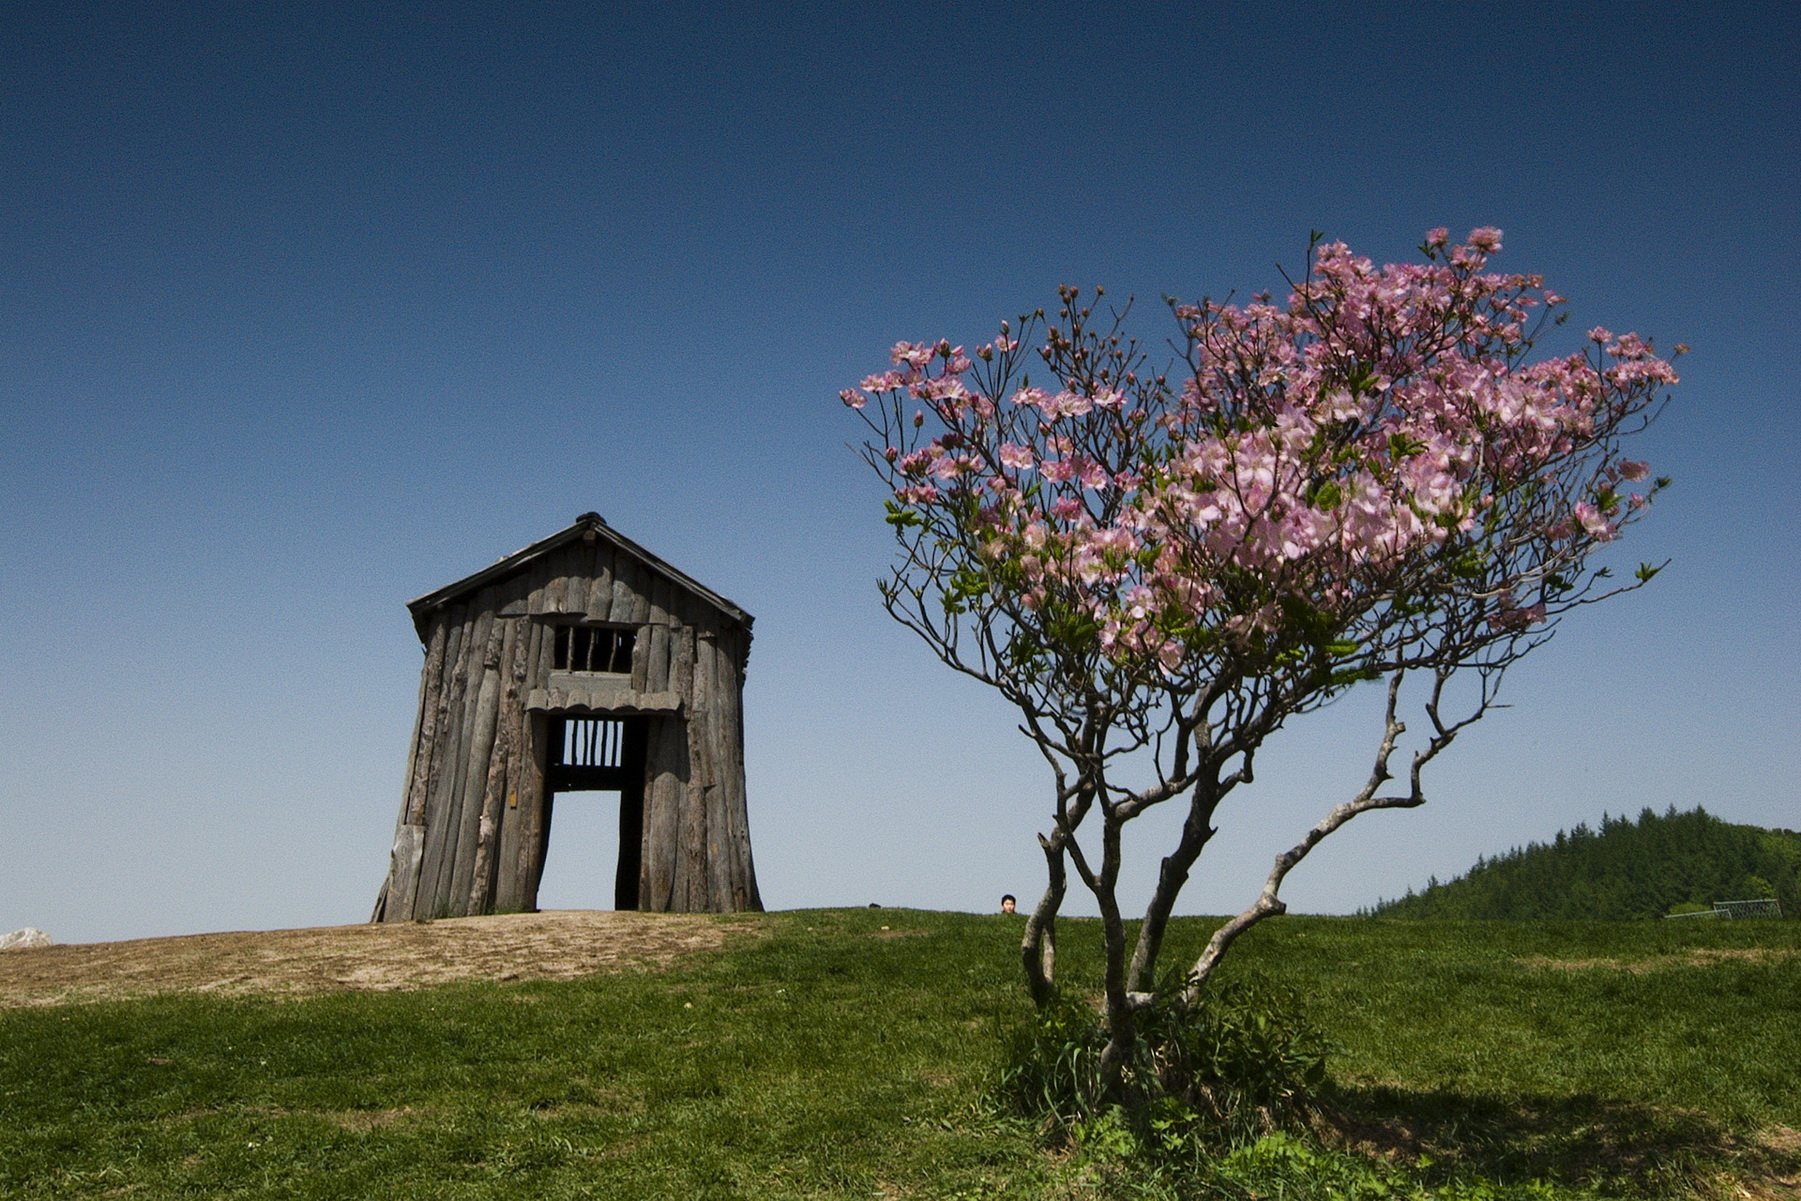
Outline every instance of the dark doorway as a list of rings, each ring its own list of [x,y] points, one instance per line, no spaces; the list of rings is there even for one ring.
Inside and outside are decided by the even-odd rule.
[[[646,727],[645,717],[553,716],[548,723],[548,761],[546,771],[546,837],[554,821],[555,799],[558,794],[616,792],[618,796],[618,857],[614,894],[615,910],[639,909],[642,860]]]

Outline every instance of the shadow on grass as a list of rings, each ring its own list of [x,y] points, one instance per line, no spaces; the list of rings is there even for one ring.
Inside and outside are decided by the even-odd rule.
[[[1480,1176],[1511,1184],[1544,1179],[1591,1186],[1626,1196],[1685,1193],[1689,1186],[1729,1177],[1763,1186],[1750,1196],[1794,1196],[1801,1170],[1801,1138],[1781,1128],[1747,1139],[1701,1114],[1588,1095],[1494,1097],[1448,1090],[1416,1090],[1382,1086],[1341,1086],[1321,1113],[1322,1137],[1343,1149],[1421,1166],[1433,1177]]]

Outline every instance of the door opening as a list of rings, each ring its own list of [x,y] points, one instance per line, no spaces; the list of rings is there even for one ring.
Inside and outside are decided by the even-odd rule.
[[[546,845],[538,905],[543,907],[547,882],[553,907],[566,891],[577,899],[594,896],[596,883],[603,881],[608,849],[616,850],[613,896],[615,910],[636,910],[639,906],[642,856],[646,718],[556,716],[548,719],[548,756],[545,780],[545,838],[549,840],[553,826],[559,830],[556,854]],[[617,798],[616,837],[609,837],[613,807],[607,794]]]

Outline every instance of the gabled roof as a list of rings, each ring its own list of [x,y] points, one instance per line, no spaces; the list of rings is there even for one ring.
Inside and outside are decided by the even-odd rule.
[[[650,570],[712,605],[722,613],[748,629],[754,620],[747,612],[609,526],[598,513],[588,512],[580,515],[572,525],[501,559],[489,567],[408,602],[417,626],[427,613],[527,567],[535,561],[573,542],[596,536],[637,560]]]

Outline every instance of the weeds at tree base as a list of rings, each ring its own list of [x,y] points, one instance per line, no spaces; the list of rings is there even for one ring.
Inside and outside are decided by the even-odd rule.
[[[1279,1129],[1304,1127],[1326,1080],[1327,1041],[1301,1014],[1294,993],[1262,976],[1252,974],[1213,985],[1192,1005],[1179,1000],[1179,988],[1162,988],[1158,1001],[1138,1014],[1138,1048],[1124,1071],[1119,1095],[1104,1096],[1100,1060],[1109,1037],[1104,1019],[1091,1005],[1061,993],[1013,1033],[1006,1050],[996,1099],[1037,1122],[1050,1141],[1069,1141],[1086,1148],[1110,1147],[1160,1159],[1191,1157],[1197,1150],[1238,1143]]]

